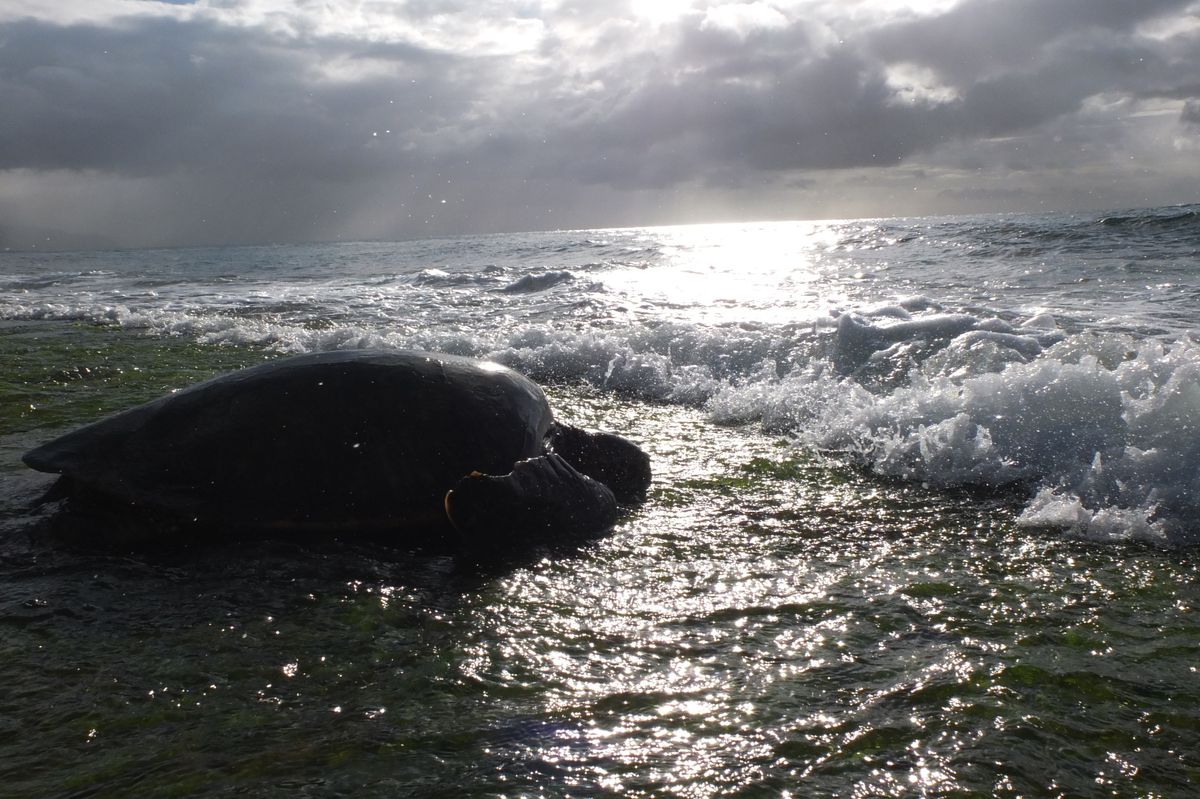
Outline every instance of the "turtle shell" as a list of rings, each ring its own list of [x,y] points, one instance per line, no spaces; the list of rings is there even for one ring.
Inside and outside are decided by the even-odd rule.
[[[282,359],[213,379],[68,433],[27,453],[22,460],[36,470],[63,474],[71,488],[201,521],[256,527],[378,527],[419,523],[441,518],[444,493],[471,471],[506,474],[516,461],[541,454],[553,418],[542,389],[525,377],[497,364],[447,355],[401,351],[362,350],[311,354]]]

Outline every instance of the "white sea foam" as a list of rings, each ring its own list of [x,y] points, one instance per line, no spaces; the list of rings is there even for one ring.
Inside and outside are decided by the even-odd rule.
[[[644,348],[645,341],[619,334],[579,337],[546,330],[528,331],[491,354],[546,379],[582,379],[605,388],[663,400],[704,404],[714,420],[725,424],[754,422],[773,432],[788,431],[807,447],[841,453],[881,475],[937,485],[1023,486],[1032,497],[1019,522],[1024,525],[1062,527],[1077,535],[1104,540],[1184,541],[1196,535],[1200,496],[1200,350],[1187,343],[1166,344],[1114,335],[1048,335],[1038,338],[978,329],[981,325],[955,320],[950,329],[964,329],[923,361],[908,365],[904,383],[875,391],[819,357],[786,367],[762,351],[755,365],[745,362],[735,374],[724,368],[739,348],[722,349],[707,341],[704,358],[688,362]],[[909,327],[913,338],[948,330],[943,321]],[[1033,327],[1049,333],[1045,318]],[[907,354],[888,348],[903,362]]]
[[[493,358],[547,382],[583,383],[622,395],[702,407],[720,424],[754,424],[885,475],[936,485],[1018,485],[1029,496],[1020,524],[1061,528],[1096,539],[1180,540],[1200,533],[1200,350],[1188,335],[1191,272],[1179,272],[1169,305],[1130,302],[1134,285],[1063,290],[1077,261],[1059,263],[1040,288],[1043,271],[1004,258],[983,265],[938,262],[942,251],[903,251],[928,239],[909,239],[878,249],[889,261],[856,263],[849,255],[874,249],[787,249],[792,232],[781,228],[770,242],[775,258],[769,268],[749,268],[743,253],[706,239],[690,244],[685,231],[655,236],[615,231],[603,252],[566,234],[402,245],[296,249],[284,259],[237,269],[234,261],[204,258],[162,268],[153,253],[95,258],[102,269],[27,269],[0,282],[0,319],[92,321],[218,345],[268,347],[287,352],[374,347],[416,348]],[[804,227],[795,241],[825,241]],[[979,299],[988,282],[1000,284],[986,303]],[[1161,246],[1158,235],[1141,246]]]
[[[461,329],[368,321],[314,327],[265,316],[242,317],[160,307],[48,304],[5,314],[30,319],[87,319],[215,344],[253,345],[293,352],[370,347],[409,347],[493,358],[547,382],[584,383],[623,395],[703,407],[718,424],[760,424],[767,432],[792,434],[802,446],[845,456],[881,475],[936,485],[1025,486],[1031,498],[1018,523],[1032,527],[1057,527],[1086,538],[1175,541],[1196,535],[1200,508],[1200,348],[1188,342],[1165,343],[1118,334],[1061,334],[1044,314],[1020,324],[930,309],[924,316],[878,308],[873,315],[841,314],[833,327],[713,327],[675,323],[633,327],[583,325],[575,330],[548,323]]]
[[[841,452],[881,474],[939,485],[1026,485],[1035,492],[1020,521],[1027,526],[1062,526],[1083,537],[1179,540],[1195,535],[1200,499],[1200,350],[1186,342],[1170,345],[1116,336],[1080,336],[1062,341],[1029,360],[1026,355],[998,364],[994,352],[954,344],[975,334],[969,331],[952,340],[945,350],[953,368],[934,357],[912,372],[904,386],[876,394],[852,379],[832,376],[827,371],[791,376],[768,385],[728,386],[708,403],[716,418],[728,421],[757,418],[776,428],[788,426],[809,446]],[[969,360],[972,353],[982,361],[973,365]]]

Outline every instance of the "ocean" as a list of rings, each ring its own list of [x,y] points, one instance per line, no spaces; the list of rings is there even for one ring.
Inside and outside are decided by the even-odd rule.
[[[684,796],[1186,796],[1200,780],[1200,653],[1196,546],[1200,527],[1200,205],[1090,213],[760,223],[488,235],[423,240],[94,252],[0,253],[0,794],[16,796]],[[370,347],[418,349],[496,359],[543,384],[560,420],[626,434],[652,454],[655,479],[646,502],[597,539],[542,548],[493,564],[466,563],[452,552],[355,538],[118,544],[101,528],[62,540],[41,497],[52,480],[21,465],[22,452],[68,429],[214,375],[285,354]]]

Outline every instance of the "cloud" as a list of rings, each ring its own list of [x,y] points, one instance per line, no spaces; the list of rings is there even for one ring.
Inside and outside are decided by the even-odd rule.
[[[1184,105],[1181,112],[1181,121],[1190,126],[1200,127],[1200,100],[1188,100]]]
[[[933,188],[905,196],[903,213],[953,209],[964,196],[998,207],[1036,197],[1123,203],[1119,190],[1104,191],[1099,171],[1126,182],[1117,152],[1159,175],[1197,172],[1178,161],[1179,149],[1156,144],[1195,130],[1200,92],[1200,5],[1188,0],[1061,0],[970,0],[922,13],[895,3],[733,2],[662,5],[655,14],[637,14],[638,4],[573,0],[292,3],[270,0],[177,3],[106,0],[43,5],[13,0],[0,17],[0,221],[112,236],[122,244],[397,236],[491,229],[667,222],[764,212],[792,216],[885,212],[914,166]],[[1169,202],[1178,183],[1167,181],[1161,197]],[[1063,193],[1063,181],[1078,180],[1075,193]]]
[[[699,26],[700,31],[713,31],[733,36],[742,41],[759,31],[787,28],[789,20],[780,10],[764,2],[752,2],[750,3],[727,3],[710,7],[705,12]]]

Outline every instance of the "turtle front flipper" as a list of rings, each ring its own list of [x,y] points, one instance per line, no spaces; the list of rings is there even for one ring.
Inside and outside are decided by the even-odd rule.
[[[492,548],[562,537],[585,536],[611,528],[617,520],[617,502],[612,492],[603,484],[579,472],[558,455],[552,453],[517,462],[510,474],[497,476],[473,473],[463,478],[445,496],[445,507],[448,518],[466,546]]]

